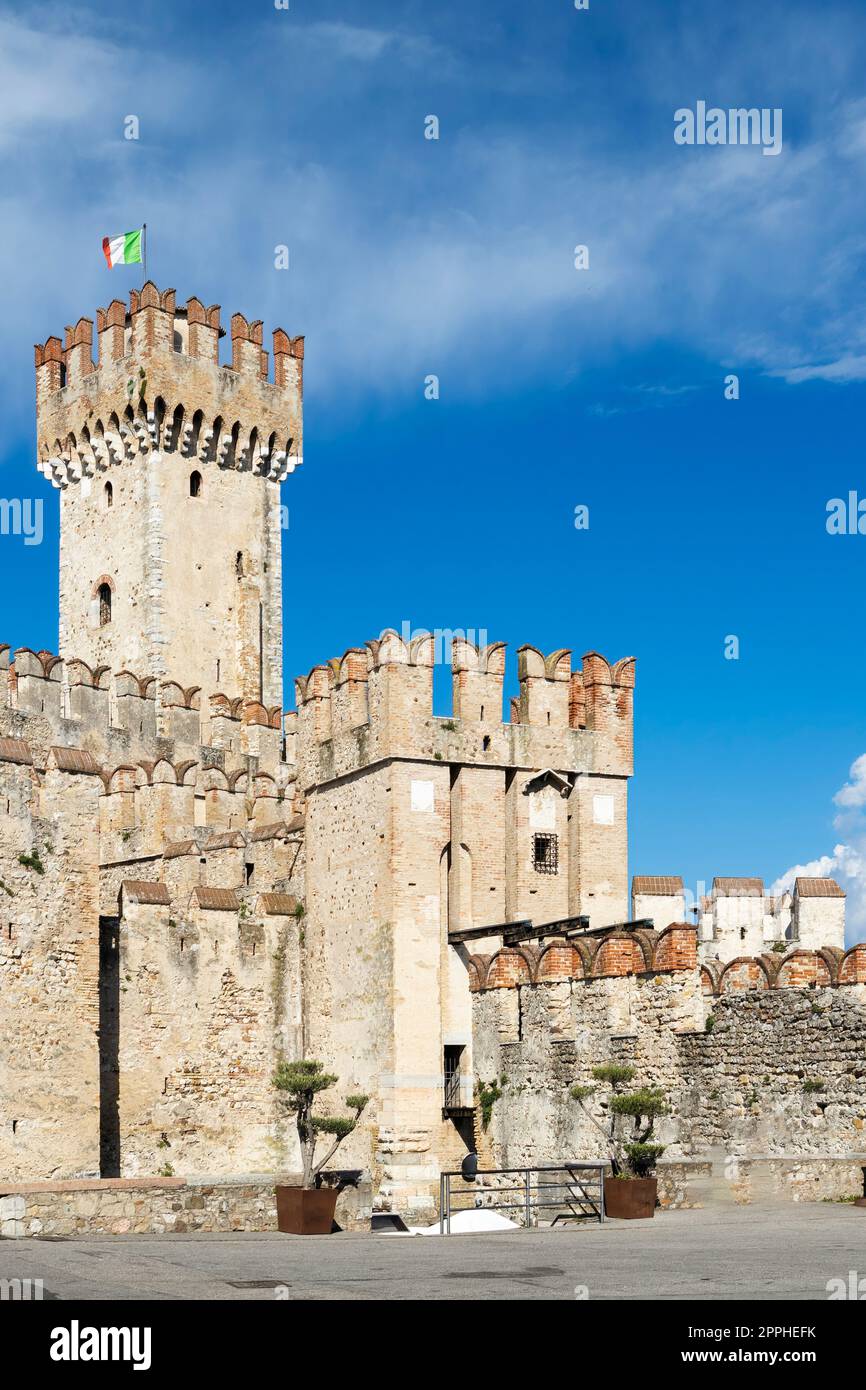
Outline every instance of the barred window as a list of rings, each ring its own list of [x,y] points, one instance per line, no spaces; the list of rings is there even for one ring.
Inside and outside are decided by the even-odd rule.
[[[533,846],[533,866],[536,872],[551,874],[556,874],[558,870],[558,837],[554,834],[535,834]]]

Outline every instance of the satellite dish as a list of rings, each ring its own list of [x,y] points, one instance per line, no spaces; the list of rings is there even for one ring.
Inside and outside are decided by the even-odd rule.
[[[461,1174],[464,1180],[468,1182],[473,1182],[476,1177],[478,1169],[478,1155],[473,1151],[465,1155],[461,1165]]]

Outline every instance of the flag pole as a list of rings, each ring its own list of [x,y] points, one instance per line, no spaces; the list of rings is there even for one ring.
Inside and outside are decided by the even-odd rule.
[[[146,223],[143,223],[143,235],[142,239],[143,243],[143,280],[142,284],[146,283],[147,279],[147,235],[146,237],[147,228]]]

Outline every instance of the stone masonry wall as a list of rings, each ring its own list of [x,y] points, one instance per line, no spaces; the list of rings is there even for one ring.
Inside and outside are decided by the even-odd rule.
[[[866,948],[824,959],[795,951],[773,963],[777,975],[770,984],[766,966],[742,960],[727,968],[727,993],[703,993],[698,969],[636,969],[617,978],[603,977],[602,950],[612,950],[612,937],[579,979],[559,951],[559,966],[544,972],[543,962],[516,951],[502,952],[484,965],[482,981],[473,994],[475,1066],[483,1082],[497,1081],[504,1093],[494,1106],[490,1130],[498,1159],[505,1165],[565,1157],[605,1157],[604,1139],[568,1093],[574,1083],[592,1084],[592,1068],[610,1060],[635,1067],[635,1083],[662,1087],[671,1099],[671,1114],[657,1122],[657,1139],[668,1146],[665,1162],[716,1154],[736,1158],[786,1157],[855,1159],[866,1147]],[[605,1086],[589,1107],[603,1127]],[[683,938],[692,928],[677,929]]]

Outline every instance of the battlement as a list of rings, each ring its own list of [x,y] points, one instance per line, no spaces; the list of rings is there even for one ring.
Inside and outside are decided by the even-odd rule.
[[[760,990],[829,988],[866,983],[866,943],[859,943],[846,952],[835,946],[812,950],[793,948],[783,954],[768,953],[755,957],[739,957],[727,963],[698,961],[696,928],[686,923],[674,923],[664,930],[614,928],[594,936],[554,937],[539,945],[506,946],[491,955],[471,955],[467,963],[471,992],[539,985],[563,981],[582,981],[698,971],[703,994],[714,996]]]
[[[231,317],[232,365],[219,365],[218,342],[223,335],[218,304],[207,308],[194,296],[179,308],[174,289],[159,291],[151,281],[131,292],[129,306],[118,298],[97,312],[97,361],[93,357],[93,320],[85,318],[66,328],[64,340],[54,335],[35,347],[37,406],[38,469],[59,489],[151,452],[175,452],[184,458],[282,481],[302,460],[303,337],[290,338],[281,328],[273,332],[274,378],[269,379],[269,354],[263,348],[263,322],[250,322],[239,312]]]
[[[510,720],[502,719],[506,643],[496,642],[480,647],[456,634],[450,644],[453,697],[453,717],[441,718],[433,715],[433,674],[439,640],[424,632],[407,641],[390,629],[380,637],[316,667],[295,681],[300,741],[312,761],[307,770],[313,780],[327,780],[321,774],[341,775],[378,758],[396,756],[445,761],[517,765],[580,767],[599,773],[630,776],[633,762],[632,727],[635,660],[628,657],[612,665],[594,651],[584,656],[582,668],[572,671],[570,650],[561,649],[548,656],[528,644],[518,649],[519,696],[511,702]]]
[[[189,758],[197,763],[202,747],[217,753],[256,758],[256,768],[285,784],[294,773],[285,756],[287,742],[293,753],[293,736],[284,732],[282,708],[217,692],[203,699],[199,687],[182,687],[179,682],[91,665],[76,657],[64,659],[49,652],[18,648],[13,654],[7,644],[0,644],[0,730],[32,742],[42,753],[53,744],[86,748],[105,764],[116,758],[151,759],[156,752],[162,760],[179,765]]]

